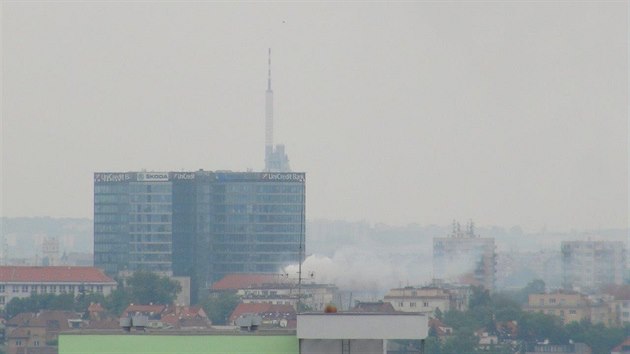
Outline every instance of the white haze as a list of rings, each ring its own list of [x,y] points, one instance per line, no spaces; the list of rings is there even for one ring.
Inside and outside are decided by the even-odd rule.
[[[383,292],[392,288],[407,286],[416,286],[429,285],[433,278],[432,266],[432,258],[430,254],[406,252],[402,253],[391,253],[376,249],[368,249],[353,247],[346,247],[336,251],[332,257],[317,254],[308,256],[302,266],[302,274],[304,282],[329,283],[337,284],[341,290],[376,292]],[[462,257],[450,264],[445,272],[445,279],[458,280],[460,276],[473,271],[477,260],[472,257]],[[283,272],[292,277],[297,276],[299,270],[298,265],[292,265],[285,268]]]
[[[1,215],[6,216],[92,217],[93,171],[158,170],[258,170],[263,166],[264,108],[267,68],[267,48],[271,47],[277,142],[285,144],[293,169],[307,172],[307,218],[362,220],[392,224],[447,224],[453,219],[472,219],[481,225],[523,226],[524,230],[628,227],[627,87],[627,1],[507,1],[332,2],[328,3],[177,1],[2,1]]]

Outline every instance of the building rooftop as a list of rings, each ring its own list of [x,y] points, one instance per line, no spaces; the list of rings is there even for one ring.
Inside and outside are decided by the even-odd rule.
[[[105,274],[102,270],[92,267],[51,266],[47,267],[39,266],[0,266],[0,282],[17,283],[28,283],[69,282],[106,283],[117,284],[114,280]]]
[[[282,328],[260,328],[255,331],[242,331],[239,327],[230,326],[230,328],[186,329],[148,329],[145,331],[135,331],[125,332],[121,329],[79,329],[63,331],[62,335],[152,335],[187,336],[198,335],[202,336],[215,335],[223,336],[225,335],[236,336],[276,336],[280,335],[295,336],[297,330]]]
[[[240,303],[234,310],[230,316],[229,320],[232,322],[234,321],[242,315],[248,313],[253,313],[262,315],[263,318],[272,316],[275,317],[291,317],[296,315],[295,311],[292,305],[284,305],[264,303]]]

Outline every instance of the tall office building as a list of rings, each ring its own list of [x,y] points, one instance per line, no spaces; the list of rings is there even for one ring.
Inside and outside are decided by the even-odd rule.
[[[110,172],[94,174],[94,264],[111,275],[139,270],[153,271],[176,276],[190,276],[194,289],[201,289],[230,273],[278,273],[283,267],[302,261],[304,256],[305,173],[239,172],[212,172],[199,170],[195,172]]]
[[[571,290],[578,290],[586,292],[598,290],[602,286],[614,284],[619,285],[623,284],[623,278],[626,265],[626,252],[624,243],[620,241],[592,241],[564,241],[561,243],[563,280],[563,288]]]
[[[269,49],[268,66],[268,83],[266,92],[265,113],[265,172],[290,172],[289,160],[286,154],[284,145],[280,144],[274,146],[273,140],[274,116],[273,101],[273,91],[271,85],[271,49]]]
[[[494,290],[495,283],[496,259],[494,238],[482,238],[475,234],[474,225],[472,221],[467,225],[466,230],[462,230],[458,222],[453,222],[453,230],[447,237],[437,238],[433,238],[433,264],[434,278],[438,279],[453,280],[472,285],[481,286],[489,290]]]

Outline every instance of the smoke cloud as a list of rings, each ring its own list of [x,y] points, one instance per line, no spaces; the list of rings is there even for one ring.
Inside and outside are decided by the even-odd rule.
[[[396,287],[426,283],[431,280],[431,257],[422,256],[418,253],[383,253],[376,250],[359,250],[350,247],[337,250],[332,257],[320,255],[311,255],[306,258],[302,268],[304,282],[331,283],[336,285],[342,290],[383,292]],[[292,276],[298,272],[298,265],[292,265],[284,269],[286,273]]]

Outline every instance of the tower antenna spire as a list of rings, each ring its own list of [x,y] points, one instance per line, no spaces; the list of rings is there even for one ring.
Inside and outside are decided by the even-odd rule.
[[[268,84],[265,96],[266,96],[265,103],[265,171],[271,171],[273,166],[273,155],[274,151],[273,144],[273,92],[271,88],[271,47],[268,50]]]
[[[270,91],[271,91],[271,48],[269,48],[268,51],[268,86],[267,90]]]

